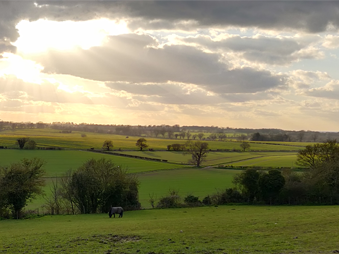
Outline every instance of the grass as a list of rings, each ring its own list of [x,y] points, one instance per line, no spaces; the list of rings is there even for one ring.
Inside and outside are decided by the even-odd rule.
[[[144,208],[150,208],[151,206],[149,202],[150,195],[153,195],[157,202],[162,197],[168,195],[170,189],[178,191],[180,196],[183,198],[190,194],[198,197],[202,200],[205,196],[213,194],[219,190],[229,188],[233,186],[232,182],[234,175],[239,173],[241,171],[234,170],[216,169],[212,168],[208,169],[200,169],[193,168],[189,169],[183,169],[171,170],[152,172],[148,172],[137,175],[140,181],[139,196],[139,200]]]
[[[127,168],[129,173],[137,173],[140,181],[139,198],[143,208],[150,208],[149,195],[154,195],[158,199],[163,196],[167,195],[170,189],[177,190],[183,198],[189,194],[195,195],[202,199],[206,196],[214,193],[218,190],[232,187],[233,176],[241,171],[235,170],[229,170],[214,168],[197,169],[185,165],[151,161],[84,151],[68,150],[57,151],[41,150],[33,150],[2,149],[0,152],[1,161],[0,166],[4,166],[17,161],[23,158],[30,158],[37,157],[46,161],[45,167],[47,174],[45,192],[49,196],[51,183],[54,177],[59,177],[69,169],[75,170],[86,161],[93,158],[95,159],[104,158],[113,160],[118,165]],[[278,165],[285,166],[291,166],[295,160],[295,154],[283,152],[267,153],[215,152],[208,155],[208,160],[206,165],[217,165],[221,164],[237,166],[241,166],[252,165],[261,166],[265,165],[273,167]],[[152,152],[148,151],[144,152],[136,152],[127,152],[130,154],[172,160],[176,162],[187,162],[188,157],[176,152],[160,151]],[[38,208],[45,203],[44,197],[39,197],[27,206],[31,209]]]
[[[65,172],[70,169],[76,169],[86,161],[93,158],[94,159],[105,158],[113,161],[117,165],[121,166],[127,169],[129,173],[137,173],[165,169],[183,168],[185,165],[180,165],[161,162],[150,161],[137,159],[91,152],[87,151],[65,150],[58,151],[42,150],[32,150],[2,149],[0,152],[1,161],[0,162],[0,166],[5,166],[24,158],[32,158],[36,157],[46,161],[45,168],[47,173],[47,177],[61,176]]]
[[[222,164],[228,165],[245,166],[256,166],[279,167],[294,167],[296,166],[295,162],[297,157],[295,152],[209,152],[204,163],[205,166],[216,166]],[[118,152],[118,153],[144,157],[150,158],[163,159],[167,160],[174,163],[186,163],[190,157],[190,155],[185,155],[181,152],[169,151],[126,151],[122,152]]]
[[[109,219],[107,214],[55,216],[49,216],[28,220],[14,220],[0,221],[0,252],[9,253],[133,253],[320,253],[332,253],[338,251],[339,234],[337,228],[337,222],[339,218],[339,207],[329,206],[319,206],[313,207],[303,206],[295,207],[285,206],[281,207],[259,206],[221,206],[215,207],[187,208],[183,209],[146,210],[125,212],[123,219]]]
[[[47,146],[60,147],[70,149],[88,149],[90,148],[101,149],[104,141],[107,140],[113,140],[114,150],[122,149],[125,150],[138,150],[135,144],[140,137],[133,136],[127,137],[123,135],[118,135],[95,133],[75,131],[71,133],[61,133],[60,130],[51,129],[45,128],[47,129],[20,129],[13,131],[8,131],[10,130],[0,132],[0,146],[6,146],[12,148],[16,147],[15,143],[17,138],[24,137],[28,137],[34,140],[39,147],[49,147]],[[271,151],[297,151],[305,146],[306,143],[302,143],[298,144],[285,142],[276,142],[272,144],[257,142],[250,142],[251,146],[250,150]],[[175,143],[183,144],[188,140],[145,137],[150,148],[157,150],[167,150],[167,145]],[[235,141],[208,141],[210,149],[214,150],[221,149],[228,149],[230,150],[235,149],[240,150],[240,146],[241,142]],[[86,134],[86,137],[81,137],[82,134]]]

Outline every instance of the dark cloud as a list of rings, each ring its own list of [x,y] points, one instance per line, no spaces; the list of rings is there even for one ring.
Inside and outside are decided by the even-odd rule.
[[[242,54],[243,58],[249,61],[277,65],[284,65],[289,64],[300,59],[306,58],[308,59],[318,57],[313,52],[307,53],[307,49],[305,53],[305,49],[309,46],[305,43],[300,43],[295,40],[291,39],[270,38],[262,36],[260,37],[252,38],[236,36],[225,39],[224,40],[214,41],[209,36],[198,36],[179,39],[183,42],[197,44],[212,51],[221,50],[225,52],[232,51]]]
[[[77,21],[101,18],[126,18],[130,20],[132,28],[159,29],[177,29],[178,24],[185,29],[201,27],[223,27],[227,26],[250,27],[255,27],[267,29],[295,29],[315,33],[322,32],[330,25],[339,28],[339,2],[335,1],[221,1],[16,1],[0,1],[0,38],[15,41],[18,36],[15,26],[21,19],[35,20],[42,18],[60,21],[67,20],[73,20]],[[195,22],[180,25],[180,21],[188,21],[189,19]]]
[[[251,93],[259,91],[263,91],[280,86],[284,86],[285,80],[284,76],[274,75],[268,71],[260,71],[250,68],[233,69],[229,70],[225,64],[220,62],[219,55],[207,53],[201,51],[193,47],[185,46],[166,46],[163,48],[157,48],[147,47],[156,43],[150,36],[142,35],[129,34],[127,35],[111,36],[105,45],[98,47],[94,47],[88,50],[79,49],[75,51],[60,51],[52,50],[42,55],[29,55],[28,58],[33,59],[45,67],[45,71],[51,73],[67,74],[93,80],[106,81],[121,81],[134,83],[151,82],[165,82],[169,81],[195,84],[199,85],[208,91],[219,93]]]

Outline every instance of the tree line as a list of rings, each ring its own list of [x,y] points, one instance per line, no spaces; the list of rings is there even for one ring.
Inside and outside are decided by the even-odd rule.
[[[292,131],[279,129],[269,128],[254,129],[248,128],[240,128],[209,126],[181,126],[177,124],[173,125],[134,125],[96,124],[65,122],[59,122],[47,123],[39,122],[35,123],[27,122],[28,123],[20,122],[20,123],[5,121],[0,121],[0,131],[5,130],[11,130],[39,128],[37,129],[49,128],[56,129],[66,133],[74,131],[126,135],[133,136],[139,136],[143,135],[173,139],[185,139],[185,136],[187,139],[212,140],[225,140],[231,135],[232,139],[237,138],[243,141],[249,139],[255,141],[289,141],[293,142],[297,141],[302,142],[308,141],[317,142],[329,139],[339,139],[339,133],[331,132],[305,131],[306,130]],[[197,137],[201,134],[205,136],[202,138]],[[207,133],[211,133],[207,137]],[[193,133],[200,133],[198,134],[191,134]]]

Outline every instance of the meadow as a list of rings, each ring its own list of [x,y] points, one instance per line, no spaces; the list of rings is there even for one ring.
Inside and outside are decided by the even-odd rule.
[[[151,195],[157,201],[171,190],[176,190],[182,198],[190,194],[201,198],[233,186],[232,181],[234,176],[240,172],[239,168],[246,166],[279,167],[295,167],[296,152],[308,144],[302,143],[281,143],[268,144],[251,142],[251,150],[247,152],[225,152],[221,149],[238,149],[240,143],[235,141],[209,141],[211,149],[203,168],[195,168],[187,164],[188,156],[180,152],[166,151],[167,144],[186,142],[182,140],[175,140],[147,138],[149,144],[155,151],[137,151],[135,144],[138,137],[129,137],[114,135],[86,133],[86,137],[81,137],[81,133],[62,134],[58,130],[41,130],[17,131],[8,133],[0,132],[0,146],[14,147],[15,138],[29,136],[41,147],[61,147],[66,150],[34,150],[0,149],[0,166],[5,166],[24,158],[38,157],[45,161],[46,177],[46,185],[45,189],[47,196],[52,180],[70,169],[75,170],[87,160],[92,159],[106,158],[123,167],[131,174],[137,174],[140,181],[139,197],[143,210],[125,212],[124,218],[109,219],[107,214],[77,215],[62,215],[35,217],[23,220],[8,220],[0,221],[0,253],[168,253],[328,253],[339,252],[337,245],[339,239],[336,224],[339,218],[339,206],[258,206],[236,205],[172,209],[152,209],[149,200]],[[115,153],[165,160],[169,162],[161,162],[88,151],[91,146],[100,151],[103,141],[107,139],[113,140]],[[41,208],[45,201],[40,197],[27,207],[27,209]],[[233,169],[225,167],[232,165]]]
[[[59,147],[69,149],[88,149],[90,148],[101,149],[104,141],[107,140],[112,140],[114,145],[113,150],[138,150],[135,144],[140,137],[132,136],[117,135],[96,133],[83,132],[61,133],[60,130],[50,129],[18,129],[14,131],[10,131],[8,130],[0,132],[0,146],[5,146],[11,148],[18,148],[15,144],[17,138],[28,137],[35,141],[39,147]],[[310,143],[277,142],[273,143],[250,142],[251,147],[250,151],[298,151]],[[184,144],[187,140],[179,139],[169,139],[149,137],[145,137],[150,148],[157,150],[167,150],[167,145],[170,145],[174,143]],[[215,150],[219,149],[240,150],[240,146],[241,142],[232,140],[228,140],[226,141],[208,141],[210,149]],[[82,137],[82,133],[87,136]]]
[[[241,166],[251,166],[274,167],[297,167],[296,163],[296,152],[216,152],[214,151],[207,154],[206,160],[203,165],[206,166],[230,165]],[[129,151],[119,152],[113,152],[116,154],[125,154],[135,156],[165,160],[169,162],[181,164],[186,164],[190,157],[190,154],[183,154],[182,152],[170,151]]]
[[[337,253],[339,249],[338,245],[339,237],[337,226],[339,218],[339,206],[241,206],[228,206],[170,209],[153,209],[125,212],[123,218],[109,219],[108,214],[76,215],[59,215],[23,220],[10,220],[0,221],[0,253],[154,253],[297,253]]]

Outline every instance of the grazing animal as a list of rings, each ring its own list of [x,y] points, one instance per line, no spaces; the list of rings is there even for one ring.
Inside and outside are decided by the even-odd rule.
[[[113,214],[115,219],[115,214],[119,214],[119,218],[122,217],[123,217],[123,213],[124,211],[122,207],[111,207],[109,213],[109,217],[111,218]]]

